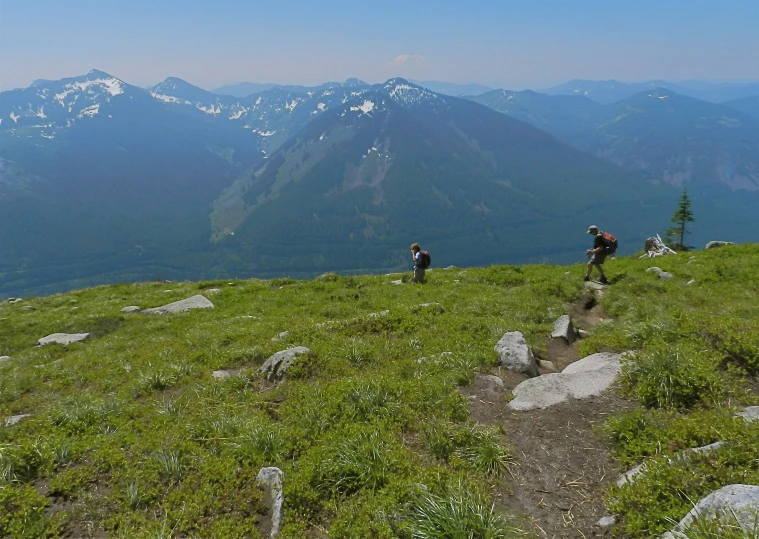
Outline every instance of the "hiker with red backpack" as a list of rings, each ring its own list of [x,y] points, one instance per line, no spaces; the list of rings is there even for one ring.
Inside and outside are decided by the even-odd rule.
[[[411,253],[414,263],[413,282],[423,283],[426,269],[431,264],[431,258],[428,252],[421,250],[419,243],[413,243],[411,246]]]
[[[618,243],[615,237],[608,233],[599,231],[598,226],[592,225],[588,228],[587,233],[595,237],[592,249],[588,249],[586,252],[590,257],[587,267],[587,272],[583,280],[589,282],[594,265],[600,274],[599,282],[603,284],[608,284],[608,281],[603,271],[602,266],[607,255],[613,255],[617,248]]]

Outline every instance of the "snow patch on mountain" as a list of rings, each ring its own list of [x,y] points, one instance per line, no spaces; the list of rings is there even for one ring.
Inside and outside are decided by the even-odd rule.
[[[352,111],[360,111],[364,114],[369,114],[373,109],[374,111],[375,106],[374,102],[370,100],[365,100],[362,105],[358,106],[353,106],[349,109]]]

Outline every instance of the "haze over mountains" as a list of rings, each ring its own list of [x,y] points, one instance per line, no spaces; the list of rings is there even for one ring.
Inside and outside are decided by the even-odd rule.
[[[0,296],[46,292],[116,280],[173,279],[236,276],[306,275],[328,271],[375,271],[406,268],[407,243],[418,241],[435,253],[435,263],[464,265],[548,260],[565,262],[580,259],[587,240],[583,231],[591,221],[613,229],[628,253],[647,236],[663,231],[682,185],[693,194],[697,225],[694,243],[709,239],[756,240],[759,181],[759,122],[755,96],[716,105],[661,88],[647,89],[609,105],[581,95],[554,95],[496,90],[467,100],[444,95],[398,78],[373,86],[357,79],[311,87],[270,85],[249,95],[220,95],[172,77],[146,91],[98,70],[61,81],[37,81],[28,88],[0,93],[0,214],[4,231],[0,252]]]

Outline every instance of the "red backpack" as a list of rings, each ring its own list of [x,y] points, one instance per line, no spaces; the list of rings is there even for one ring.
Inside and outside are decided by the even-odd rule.
[[[611,234],[606,232],[601,233],[604,244],[606,253],[606,254],[610,255],[614,254],[618,246],[618,242],[616,238]]]

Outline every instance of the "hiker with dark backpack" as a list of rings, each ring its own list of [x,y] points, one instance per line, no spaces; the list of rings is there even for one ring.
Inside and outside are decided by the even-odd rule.
[[[413,243],[411,246],[411,253],[414,263],[413,282],[424,283],[425,271],[429,266],[431,262],[431,258],[428,252],[421,250],[419,243]]]
[[[590,257],[587,267],[587,272],[583,279],[589,282],[594,265],[597,268],[600,275],[599,282],[603,284],[608,284],[608,281],[603,271],[602,266],[607,255],[613,255],[617,248],[618,243],[615,237],[608,233],[599,231],[598,226],[592,225],[588,228],[587,233],[595,237],[592,249],[588,249],[586,252]]]

